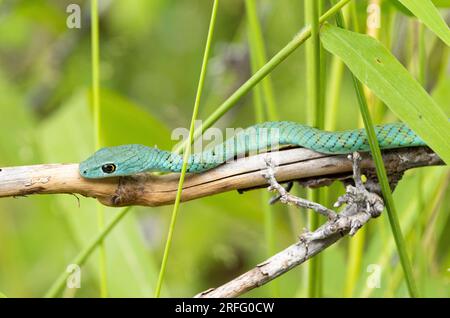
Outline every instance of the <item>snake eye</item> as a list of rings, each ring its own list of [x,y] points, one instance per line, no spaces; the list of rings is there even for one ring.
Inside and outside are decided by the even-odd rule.
[[[113,173],[116,169],[116,165],[111,163],[107,163],[109,164],[104,164],[101,168],[103,172],[109,174]]]

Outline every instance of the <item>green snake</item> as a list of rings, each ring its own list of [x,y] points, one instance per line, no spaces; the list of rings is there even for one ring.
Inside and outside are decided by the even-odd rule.
[[[190,154],[187,165],[187,172],[196,173],[207,171],[235,158],[267,151],[283,145],[290,145],[302,147],[326,154],[346,154],[356,151],[365,152],[370,150],[366,133],[364,129],[359,129],[336,132],[324,131],[294,122],[282,121],[278,122],[267,122],[251,126],[232,137],[212,148],[199,153]],[[102,148],[80,164],[79,169],[81,176],[91,179],[95,179],[118,176],[126,176],[146,172],[181,172],[183,156],[172,152],[137,144],[128,144],[119,146]],[[392,123],[375,127],[376,134],[381,149],[388,149],[426,145],[412,130],[402,123]]]

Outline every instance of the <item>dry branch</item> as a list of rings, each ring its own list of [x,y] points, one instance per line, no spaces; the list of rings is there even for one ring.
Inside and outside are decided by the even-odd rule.
[[[309,259],[334,243],[343,236],[339,232],[325,239],[313,241],[306,245],[300,241],[292,245],[258,265],[249,271],[219,287],[207,290],[195,296],[197,298],[228,298],[237,297],[253,289],[261,286],[299,265]]]
[[[270,185],[268,189],[279,193],[281,202],[287,204],[293,204],[299,207],[309,208],[320,214],[325,214],[329,221],[313,232],[307,232],[301,235],[299,242],[276,254],[246,273],[217,288],[212,288],[195,296],[199,298],[212,297],[236,297],[250,290],[263,285],[309,259],[335,242],[346,234],[354,235],[356,231],[371,219],[379,216],[384,208],[383,200],[377,194],[367,191],[361,179],[360,155],[356,153],[348,158],[353,160],[353,178],[355,186],[348,185],[345,194],[340,197],[334,206],[338,207],[346,203],[345,209],[339,214],[316,203],[296,197],[286,191],[277,181],[275,167],[269,160],[265,175]]]
[[[134,176],[96,180],[83,179],[78,172],[78,164],[46,164],[37,165],[0,168],[0,197],[23,196],[35,194],[44,194],[73,193],[96,198],[102,203],[109,206],[122,206],[133,205],[156,206],[171,204],[175,198],[179,175],[171,174],[158,176],[153,174],[143,174]],[[270,158],[277,166],[277,180],[281,182],[292,180],[297,180],[306,185],[320,186],[334,180],[352,177],[352,165],[345,155],[326,155],[302,148],[292,148],[239,159],[220,166],[205,173],[187,175],[182,195],[182,202],[232,190],[248,189],[266,186],[266,181],[262,173],[266,166],[265,159]],[[437,165],[444,165],[443,161],[427,147],[420,147],[390,150],[382,152],[388,174],[397,174],[414,167]],[[373,163],[368,154],[363,154],[362,168],[373,171]]]

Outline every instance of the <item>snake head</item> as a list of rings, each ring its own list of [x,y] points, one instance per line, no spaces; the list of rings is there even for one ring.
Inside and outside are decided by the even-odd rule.
[[[79,172],[82,177],[90,179],[95,179],[131,175],[143,172],[143,162],[145,162],[144,154],[148,151],[149,148],[145,146],[136,144],[126,145],[102,148],[96,152],[86,160],[80,163],[79,168]]]

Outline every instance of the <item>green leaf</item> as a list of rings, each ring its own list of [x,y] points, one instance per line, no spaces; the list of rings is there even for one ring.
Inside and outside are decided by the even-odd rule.
[[[415,15],[410,11],[402,4],[398,1],[400,0],[391,0],[393,1],[383,2],[383,3],[387,5],[393,6],[394,7],[400,12],[406,15],[411,17]]]
[[[399,11],[408,16],[414,16],[414,15],[410,10],[401,3],[399,1],[401,0],[389,0],[391,1],[387,1],[383,2],[383,5],[391,5],[397,9]],[[432,0],[433,4],[437,7],[442,8],[446,8],[450,7],[450,0]]]
[[[437,7],[447,8],[450,7],[450,0],[433,0],[434,5]]]
[[[444,112],[423,88],[388,50],[372,37],[349,31],[327,24],[322,27],[321,34],[321,39],[325,48],[333,54],[341,58],[358,79],[371,89],[391,110],[395,114],[420,136],[446,163],[450,163],[450,123]]]
[[[444,42],[450,47],[450,30],[446,23],[443,19],[434,5],[431,0],[398,0],[423,23],[432,31]]]

